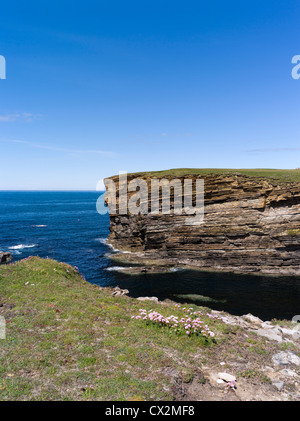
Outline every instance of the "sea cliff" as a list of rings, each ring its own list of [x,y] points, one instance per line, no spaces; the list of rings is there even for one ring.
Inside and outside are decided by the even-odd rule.
[[[131,251],[124,258],[145,262],[153,261],[168,265],[187,266],[205,270],[249,272],[254,273],[267,273],[287,275],[300,275],[300,170],[274,172],[249,170],[170,170],[165,172],[132,174],[128,174],[128,183],[136,177],[146,180],[150,190],[150,183],[153,178],[171,180],[175,178],[182,180],[189,178],[195,181],[198,177],[204,180],[204,223],[197,226],[186,225],[186,215],[164,214],[153,215],[150,213],[141,215],[110,213],[110,230],[109,241],[116,249]],[[118,175],[109,179],[115,181],[118,206],[119,182]],[[174,193],[171,189],[171,208],[174,203]],[[150,209],[150,194],[148,206]]]

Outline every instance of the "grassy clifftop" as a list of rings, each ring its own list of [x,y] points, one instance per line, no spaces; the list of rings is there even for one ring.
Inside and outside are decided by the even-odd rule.
[[[174,399],[178,392],[179,386],[172,389],[172,378],[167,374],[172,371],[178,373],[178,379],[192,378],[197,371],[189,354],[195,354],[205,345],[199,338],[174,336],[151,327],[145,327],[144,323],[131,317],[138,314],[141,307],[148,310],[162,308],[158,303],[142,303],[126,296],[114,297],[111,289],[102,289],[85,281],[75,268],[53,260],[34,257],[16,263],[0,267],[0,314],[6,318],[6,339],[0,339],[0,400],[22,399],[45,400],[84,400],[88,399],[107,400],[135,400]],[[210,320],[210,326],[215,323]]]
[[[295,170],[288,169],[221,169],[203,168],[199,169],[191,168],[181,168],[177,169],[172,169],[160,171],[134,173],[134,175],[138,176],[149,176],[158,177],[171,176],[178,177],[186,175],[205,175],[212,174],[221,175],[240,174],[245,176],[252,177],[260,179],[265,179],[270,181],[274,181],[279,183],[292,182],[300,182],[300,169],[293,169]]]
[[[194,310],[181,308],[173,303],[140,302],[126,296],[112,296],[113,290],[92,285],[86,282],[74,267],[52,260],[34,257],[0,267],[0,315],[6,318],[6,339],[0,339],[0,400],[199,400],[227,400],[260,399],[256,397],[281,398],[270,383],[270,379],[262,371],[265,366],[272,364],[272,355],[281,346],[269,342],[249,331],[245,334],[240,326],[226,324],[218,318],[211,318],[207,313],[208,309],[187,305]],[[184,317],[188,311],[202,311],[201,320],[216,336],[205,338],[201,336],[172,333],[172,329],[131,317],[139,314],[141,308],[148,313],[151,309],[167,316]],[[226,371],[238,377],[238,389],[232,390],[217,384],[215,376],[218,371]]]

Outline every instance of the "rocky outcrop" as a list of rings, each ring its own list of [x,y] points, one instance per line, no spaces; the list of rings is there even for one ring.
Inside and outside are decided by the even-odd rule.
[[[12,259],[12,254],[8,252],[0,252],[0,264],[5,263],[9,263]]]
[[[185,265],[205,270],[253,272],[296,275],[300,275],[300,182],[279,183],[270,180],[257,178],[235,173],[228,174],[208,174],[201,176],[184,176],[192,179],[203,178],[205,183],[205,208],[204,223],[198,226],[185,225],[186,215],[152,215],[110,214],[110,229],[109,242],[118,249],[130,251],[141,259],[149,259],[166,262],[176,265]],[[117,187],[117,195],[119,190],[118,177],[112,177]],[[150,177],[142,176],[148,182],[150,192]],[[174,205],[174,195],[171,194],[171,205]],[[135,176],[128,176],[128,182]],[[164,178],[172,179],[172,175]]]
[[[218,364],[223,368],[221,373],[216,366],[204,367],[203,373],[213,388],[215,395],[219,390],[234,392],[231,396],[238,400],[248,401],[255,400],[299,400],[299,382],[300,378],[299,373],[300,359],[298,355],[300,335],[300,326],[295,322],[282,321],[277,323],[265,322],[251,314],[240,316],[234,316],[227,313],[211,310],[211,314],[221,318],[224,323],[236,329],[237,338],[245,349],[258,345],[264,347],[254,351],[253,347],[249,357],[244,358],[227,350],[219,353],[219,357],[223,360]],[[256,352],[260,353],[260,358],[251,358]],[[254,384],[248,382],[252,377]],[[287,350],[289,347],[295,351]]]

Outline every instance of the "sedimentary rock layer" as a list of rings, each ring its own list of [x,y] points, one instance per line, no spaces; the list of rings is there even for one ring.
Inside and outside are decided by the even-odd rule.
[[[109,242],[119,249],[137,252],[150,259],[164,259],[178,265],[188,265],[203,269],[300,275],[300,183],[283,183],[279,185],[272,181],[233,173],[231,174],[211,174],[200,176],[185,176],[193,179],[202,178],[205,184],[205,204],[204,223],[198,226],[185,225],[186,215],[168,215],[158,214],[133,215],[128,213],[124,215],[110,214],[110,231]],[[118,177],[112,177],[116,185],[117,196],[119,189]],[[148,182],[150,192],[150,177],[143,177]],[[175,196],[171,194],[171,205]],[[135,176],[128,176],[128,182]],[[173,176],[168,176],[167,179],[171,180]]]

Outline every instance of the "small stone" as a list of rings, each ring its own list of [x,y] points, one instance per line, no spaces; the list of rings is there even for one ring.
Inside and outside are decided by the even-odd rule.
[[[255,316],[250,313],[248,313],[248,314],[241,316],[245,319],[251,322],[252,323],[261,325],[262,322],[263,324],[263,321],[259,318]]]
[[[271,322],[267,321],[265,323],[264,321],[261,325],[262,328],[266,329],[270,329],[274,328],[274,326]]]
[[[236,325],[237,324],[236,319],[232,316],[228,315],[226,316],[222,316],[222,321],[227,324],[234,325]]]
[[[279,329],[278,331],[275,329],[258,329],[255,333],[261,336],[265,337],[268,339],[276,341],[281,343],[282,342],[282,338],[280,334],[277,333],[279,333]]]
[[[281,328],[281,330],[284,335],[293,336],[296,332],[297,331],[293,329]]]
[[[227,373],[220,372],[219,374],[218,372],[218,377],[223,380],[227,382],[229,382],[236,381],[236,377]]]
[[[300,365],[300,358],[294,353],[290,351],[281,351],[273,356],[272,359],[275,365],[284,365],[291,364]]]
[[[114,293],[113,291],[112,296],[120,296],[127,295],[129,292],[129,290],[125,289],[120,289],[118,286],[114,288]]]
[[[292,337],[293,337],[293,340],[299,340],[300,338],[300,330],[296,329],[298,330],[295,330],[295,331]]]
[[[272,385],[274,386],[280,391],[283,389],[284,383],[283,381],[275,381],[277,382],[273,382]]]
[[[293,370],[289,369],[284,369],[280,371],[281,374],[285,376],[292,377],[297,377],[297,375]]]
[[[226,364],[225,362],[220,362],[220,366],[221,364],[222,366]]]
[[[145,296],[147,297],[138,297],[137,300],[142,301],[153,301],[158,302],[158,298],[156,297],[149,297]]]

